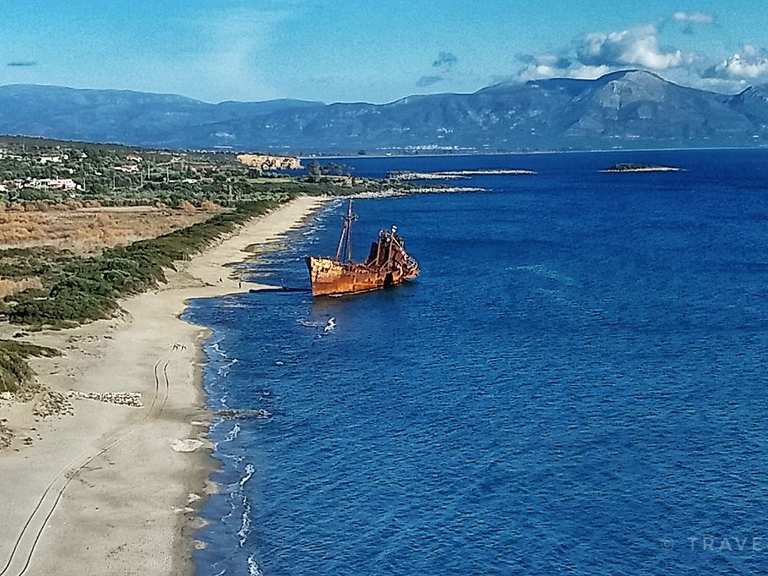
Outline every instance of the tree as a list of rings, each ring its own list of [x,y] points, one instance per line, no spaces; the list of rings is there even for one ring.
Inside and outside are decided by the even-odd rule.
[[[312,161],[308,167],[308,172],[310,180],[314,182],[319,180],[322,176],[323,172],[321,165],[316,161]]]

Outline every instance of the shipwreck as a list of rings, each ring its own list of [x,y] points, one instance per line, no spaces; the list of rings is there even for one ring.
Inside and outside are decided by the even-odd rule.
[[[336,253],[335,258],[308,256],[306,262],[308,268],[313,296],[332,296],[365,292],[391,287],[416,278],[420,272],[418,262],[406,253],[404,239],[399,235],[395,226],[388,230],[381,230],[371,246],[368,258],[363,262],[354,262],[352,258],[351,229],[356,217],[352,210],[352,200],[348,204],[347,212],[343,219],[343,225]]]

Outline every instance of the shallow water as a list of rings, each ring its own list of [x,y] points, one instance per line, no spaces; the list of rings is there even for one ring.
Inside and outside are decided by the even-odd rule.
[[[307,292],[247,294],[193,303],[187,315],[215,330],[206,348],[205,384],[212,408],[267,409],[271,419],[217,421],[212,433],[223,468],[216,476],[224,491],[207,502],[203,514],[212,523],[198,535],[210,545],[196,555],[200,574],[330,575],[391,574],[762,574],[768,566],[768,419],[764,359],[768,350],[767,152],[702,151],[622,154],[589,154],[352,160],[358,174],[376,176],[390,170],[432,171],[495,168],[531,168],[538,176],[479,176],[460,185],[487,187],[487,192],[357,201],[354,250],[362,256],[379,227],[397,224],[424,273],[417,283],[361,296],[313,301]],[[287,249],[254,266],[261,279],[296,288],[308,287],[303,255],[335,251],[341,206],[335,204],[306,229],[291,233]],[[687,168],[681,173],[605,175],[596,171],[619,161],[667,163]]]

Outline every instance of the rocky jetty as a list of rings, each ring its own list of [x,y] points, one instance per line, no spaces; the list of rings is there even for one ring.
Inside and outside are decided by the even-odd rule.
[[[439,180],[462,179],[466,179],[478,176],[518,176],[537,175],[536,171],[525,169],[481,169],[479,170],[464,170],[429,172],[418,172],[398,171],[390,172],[387,176],[388,180],[399,181]]]

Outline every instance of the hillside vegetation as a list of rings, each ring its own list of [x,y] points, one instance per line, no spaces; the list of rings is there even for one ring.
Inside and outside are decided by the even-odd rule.
[[[0,137],[0,212],[67,211],[105,207],[128,207],[143,206],[187,210],[193,208],[234,207],[241,203],[260,200],[284,193],[318,195],[376,191],[380,186],[380,182],[351,177],[341,177],[337,174],[287,174],[245,165],[233,154],[223,153],[137,149],[123,146],[90,144],[17,137]]]

